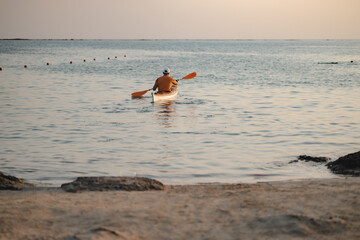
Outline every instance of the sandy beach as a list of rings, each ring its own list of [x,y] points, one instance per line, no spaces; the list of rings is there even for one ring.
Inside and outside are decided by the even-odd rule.
[[[0,191],[0,239],[102,239],[360,239],[360,233],[360,178],[349,177],[332,179],[273,182],[250,184],[221,184],[172,186],[167,185],[163,191],[130,192],[126,191],[86,191],[75,193],[64,192],[61,188],[37,188],[18,191]]]

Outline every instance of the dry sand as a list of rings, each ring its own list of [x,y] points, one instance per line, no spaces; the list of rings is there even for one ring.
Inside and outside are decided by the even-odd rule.
[[[130,192],[120,191],[68,193],[56,188],[34,189],[19,191],[0,191],[0,239],[65,239],[69,240],[82,239],[360,239],[360,178],[294,181],[251,184],[177,186],[166,186],[164,191]]]

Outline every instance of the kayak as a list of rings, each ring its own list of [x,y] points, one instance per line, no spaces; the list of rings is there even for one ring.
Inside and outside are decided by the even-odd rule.
[[[160,92],[152,93],[152,102],[157,102],[171,100],[175,100],[178,93],[178,90],[176,86],[173,86],[171,92]]]

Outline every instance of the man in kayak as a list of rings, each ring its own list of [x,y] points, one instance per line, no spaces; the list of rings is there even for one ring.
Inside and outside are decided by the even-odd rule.
[[[178,84],[176,80],[169,76],[170,72],[170,70],[169,68],[165,68],[163,72],[163,76],[157,78],[153,87],[154,92],[157,88],[158,90],[158,92],[171,92],[171,89],[173,84],[176,85]]]

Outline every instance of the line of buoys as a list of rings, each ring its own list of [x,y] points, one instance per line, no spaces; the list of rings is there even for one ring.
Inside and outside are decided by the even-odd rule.
[[[46,65],[49,66],[50,64],[50,62],[46,62]],[[25,63],[24,68],[28,68],[28,64],[27,66]],[[0,71],[3,71],[3,67],[0,67]],[[83,58],[83,62],[85,62],[88,60],[84,59]],[[73,61],[68,62],[71,64],[73,64]],[[119,57],[117,56],[113,57],[116,59]],[[106,58],[109,60],[112,58],[108,57]],[[96,61],[96,58],[93,58],[93,61]],[[125,57],[127,57],[126,53],[124,56]]]
[[[339,64],[344,63],[346,62],[341,62],[333,61],[331,62],[318,62],[318,64]],[[354,61],[352,60],[350,61],[348,62],[350,63],[354,63]]]

